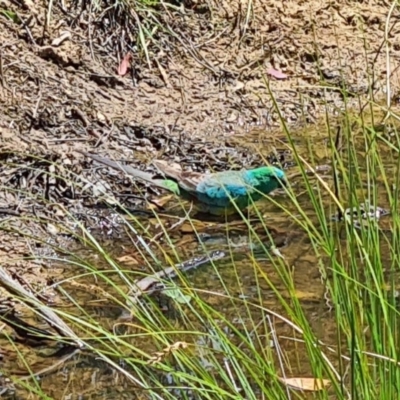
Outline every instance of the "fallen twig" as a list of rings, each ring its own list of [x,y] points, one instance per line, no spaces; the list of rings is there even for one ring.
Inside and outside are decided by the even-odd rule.
[[[130,290],[129,296],[131,304],[136,304],[141,296],[144,294],[150,294],[159,289],[163,286],[162,280],[167,278],[171,279],[176,277],[178,275],[178,271],[184,272],[209,262],[224,258],[226,254],[222,251],[216,250],[207,255],[193,258],[184,262],[164,269],[156,273],[141,279],[134,282],[134,288]]]

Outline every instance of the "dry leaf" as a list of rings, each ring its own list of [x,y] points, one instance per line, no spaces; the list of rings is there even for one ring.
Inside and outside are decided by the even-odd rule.
[[[59,231],[58,227],[53,224],[49,223],[47,225],[47,230],[49,234],[53,235],[57,235],[59,232]]]
[[[215,224],[214,223],[210,223],[198,220],[193,220],[190,222],[186,222],[179,226],[179,231],[184,234],[188,233],[208,231],[214,228]]]
[[[165,206],[174,196],[175,195],[166,195],[168,196],[159,197],[161,198],[152,199],[152,203],[153,203],[159,207],[161,208]]]
[[[281,382],[291,388],[296,390],[309,391],[317,391],[322,390],[328,387],[331,383],[331,381],[326,379],[304,378],[286,378],[278,377]]]
[[[154,353],[155,355],[148,360],[148,364],[154,365],[155,364],[159,362],[168,355],[179,349],[187,349],[189,345],[185,342],[177,342],[165,348],[161,351]]]
[[[189,223],[185,223],[180,226],[180,232],[183,233],[193,233],[194,231],[194,230],[193,226]]]
[[[96,197],[101,195],[107,193],[107,188],[101,182],[97,182],[96,184],[92,186],[93,196],[95,196]]]
[[[234,85],[236,86],[232,88],[232,91],[235,92],[240,90],[244,88],[245,86],[245,84],[243,82],[239,81],[238,81],[236,85]]]
[[[310,291],[305,291],[295,290],[294,295],[297,299],[301,300],[314,301],[318,301],[318,300],[320,297],[320,293],[317,291],[314,292]]]
[[[266,72],[267,74],[272,76],[277,79],[286,79],[287,77],[287,75],[282,72],[277,70],[273,68],[269,68]]]
[[[97,118],[101,123],[105,123],[106,122],[106,118],[102,113],[98,111],[97,114]]]
[[[174,245],[178,248],[184,248],[182,247],[188,244],[191,244],[197,241],[195,239],[193,236],[194,235],[184,235],[181,240],[180,240]]]
[[[52,41],[51,45],[57,47],[61,45],[63,41],[64,41],[71,38],[71,33],[68,31],[63,31],[60,36]]]
[[[125,255],[118,258],[117,257],[117,261],[126,265],[126,266],[130,266],[134,265],[135,266],[139,264],[138,260],[132,256],[130,255]]]
[[[123,76],[127,74],[130,65],[131,55],[130,53],[127,53],[124,57],[120,64],[118,68],[118,75]]]

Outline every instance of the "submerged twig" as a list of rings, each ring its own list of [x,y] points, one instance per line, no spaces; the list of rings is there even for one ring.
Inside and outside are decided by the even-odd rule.
[[[135,281],[134,285],[129,294],[131,304],[137,303],[139,298],[144,294],[150,294],[159,289],[159,284],[162,284],[162,280],[167,278],[171,279],[176,277],[178,275],[178,271],[184,272],[209,262],[224,258],[226,254],[221,250],[216,250],[207,255],[193,258],[186,261],[185,262],[168,267],[154,274],[145,277],[139,280]]]

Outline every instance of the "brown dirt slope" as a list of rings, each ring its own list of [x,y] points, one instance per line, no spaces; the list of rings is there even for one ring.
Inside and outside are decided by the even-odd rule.
[[[167,132],[202,136],[232,129],[239,125],[277,126],[277,117],[266,82],[268,69],[273,68],[287,74],[287,79],[269,81],[271,91],[276,98],[284,116],[289,122],[312,121],[326,104],[340,107],[342,97],[337,88],[343,87],[351,93],[366,94],[371,86],[376,89],[386,80],[385,23],[389,23],[390,59],[396,66],[400,48],[396,43],[399,31],[396,21],[398,10],[389,15],[389,6],[379,1],[346,2],[292,1],[224,1],[215,3],[189,2],[177,9],[158,10],[157,21],[163,24],[164,29],[158,28],[153,38],[148,39],[149,63],[139,49],[140,42],[136,37],[137,26],[103,10],[90,12],[84,1],[79,9],[72,3],[52,9],[47,24],[46,9],[39,8],[29,0],[19,8],[4,0],[2,9],[15,11],[23,23],[17,24],[2,16],[1,48],[2,55],[0,111],[3,116],[1,126],[25,134],[34,142],[36,136],[49,140],[82,138],[91,133],[104,139],[117,135],[124,125],[159,127]],[[121,57],[132,51],[132,73],[119,78],[116,73]],[[139,14],[143,26],[154,27],[148,13]]]

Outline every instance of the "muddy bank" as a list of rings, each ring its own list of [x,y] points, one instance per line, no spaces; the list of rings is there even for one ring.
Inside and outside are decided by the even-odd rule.
[[[53,6],[49,20],[44,18],[46,10],[27,2],[20,9],[10,2],[4,2],[4,8],[13,12],[21,19],[19,24],[2,17],[2,85],[0,110],[3,115],[2,128],[11,127],[12,131],[50,141],[48,147],[58,147],[62,142],[74,146],[74,139],[90,141],[79,145],[112,145],[116,136],[129,134],[129,127],[138,126],[159,130],[167,134],[202,137],[219,133],[232,134],[250,126],[279,127],[279,121],[271,97],[275,97],[284,118],[290,123],[313,122],[327,107],[332,110],[341,107],[344,93],[348,96],[366,95],[371,90],[377,94],[386,80],[385,25],[389,10],[385,5],[374,1],[352,4],[344,1],[326,5],[314,0],[300,2],[266,1],[250,3],[248,9],[239,1],[216,3],[190,2],[179,9],[155,10],[155,20],[143,11],[140,26],[135,26],[128,9],[125,19],[119,16],[117,11],[96,10],[90,15],[85,2],[79,7],[73,3]],[[146,53],[137,35],[142,25],[155,30],[154,36],[147,38]],[[400,32],[395,19],[399,10],[394,10],[389,21],[389,39],[395,40]],[[118,67],[126,53],[132,54],[127,75],[117,75]],[[400,50],[396,45],[390,48],[391,69],[395,69]],[[273,74],[273,70],[284,72],[284,76]]]

